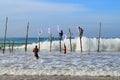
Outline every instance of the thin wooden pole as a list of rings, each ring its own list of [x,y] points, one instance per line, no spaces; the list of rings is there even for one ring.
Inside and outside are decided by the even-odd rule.
[[[14,46],[14,42],[13,40],[12,47],[12,51],[13,53]]]
[[[82,41],[80,37],[80,41],[81,51],[82,53]]]
[[[72,47],[71,40],[72,34],[70,30],[70,27],[69,29],[69,34],[68,32],[69,36],[70,46],[70,50],[72,53]]]
[[[91,50],[90,45],[90,38],[88,38],[89,47],[88,52],[89,55]]]
[[[53,50],[51,49],[52,47],[52,34],[50,34],[50,52]]]
[[[26,38],[25,49],[25,53],[27,50],[27,49],[28,37],[29,26],[29,22],[28,21],[27,30]]]
[[[61,51],[61,38],[58,40],[60,40],[59,44],[60,42],[60,53]]]
[[[38,47],[39,49],[38,50],[40,51],[40,35],[38,38]]]
[[[10,41],[9,40],[9,52],[11,52],[10,44],[11,45]]]
[[[6,17],[6,21],[5,28],[4,39],[3,52],[4,54],[5,50],[6,40],[7,29],[8,17]]]
[[[100,49],[100,43],[101,31],[101,21],[100,23],[99,31],[98,38],[98,50],[97,50],[99,53]]]

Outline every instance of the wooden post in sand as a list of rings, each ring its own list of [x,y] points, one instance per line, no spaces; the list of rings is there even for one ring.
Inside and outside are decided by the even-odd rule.
[[[82,42],[83,30],[82,28],[78,27],[78,33],[80,38],[80,42],[81,52],[83,51],[82,48]]]
[[[99,31],[98,38],[98,50],[97,50],[99,53],[100,49],[100,43],[101,31],[101,21],[100,23]]]
[[[28,37],[29,26],[29,22],[28,21],[27,28],[26,38],[25,47],[25,51],[26,53],[27,49]]]
[[[68,33],[70,44],[70,50],[72,53],[72,46],[71,42],[72,34],[70,30],[70,27],[69,29],[69,33]]]
[[[7,29],[8,17],[6,17],[6,22],[5,27],[4,40],[3,51],[3,55],[5,51],[6,39]]]

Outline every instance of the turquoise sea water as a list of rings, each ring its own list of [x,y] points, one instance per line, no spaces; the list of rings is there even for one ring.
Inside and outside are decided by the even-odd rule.
[[[6,40],[6,44],[7,48],[9,45],[12,46],[14,40],[14,45],[17,46],[25,45],[26,38],[25,40],[25,38],[21,38],[17,37],[19,38],[7,38]],[[28,44],[37,43],[38,42],[38,38],[28,38]],[[45,37],[41,37],[43,38],[40,38],[40,42],[49,41],[50,41],[49,38]],[[2,38],[0,38],[0,47],[2,48],[4,43],[4,39]],[[58,38],[53,38],[53,41],[58,40]]]
[[[101,38],[100,41],[100,51],[103,52],[120,52],[120,38]],[[91,38],[83,37],[82,39],[82,43],[83,51],[86,52],[96,52],[98,48],[98,39],[96,38]],[[11,47],[14,40],[14,49],[17,50],[24,50],[25,46],[25,38],[7,38],[6,41],[6,49],[9,49],[9,45]],[[49,51],[50,49],[50,41],[49,37],[44,37],[46,38],[41,37],[40,40],[40,47],[41,51]],[[72,51],[75,52],[79,51],[81,50],[80,45],[80,41],[79,37],[75,37],[77,38],[72,38],[71,42],[72,44]],[[36,45],[38,45],[38,38],[29,38],[28,41],[28,47],[27,45],[28,50],[32,50],[35,46]],[[52,51],[59,51],[59,44],[60,46],[59,38],[55,37],[54,39],[53,37],[52,46]],[[65,39],[63,40],[62,38],[61,45],[62,51],[64,47],[64,43],[66,45],[67,49],[67,51],[70,51],[70,43],[69,38]],[[5,40],[1,39],[0,40],[0,47],[2,50],[3,46],[3,41]]]

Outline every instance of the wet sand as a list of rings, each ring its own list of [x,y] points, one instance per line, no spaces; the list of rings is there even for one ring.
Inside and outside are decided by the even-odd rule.
[[[106,77],[96,77],[82,76],[84,77],[78,76],[63,76],[65,75],[58,76],[56,75],[50,76],[46,75],[48,76],[42,75],[41,76],[35,75],[30,75],[32,76],[28,75],[30,76],[26,75],[16,75],[18,76],[14,75],[0,75],[0,80],[120,80],[120,77],[108,77],[110,76]]]

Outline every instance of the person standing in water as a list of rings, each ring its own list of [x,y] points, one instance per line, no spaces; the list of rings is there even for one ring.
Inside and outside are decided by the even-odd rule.
[[[59,35],[60,47],[60,53],[61,51],[61,42],[63,34],[63,30],[62,29],[60,33],[59,31]]]
[[[64,54],[66,54],[66,45],[64,43]]]
[[[33,50],[35,59],[39,59],[38,52],[37,44]]]
[[[82,28],[78,27],[78,31],[80,39],[80,41],[81,53],[83,51],[82,48],[82,42],[83,30]]]

